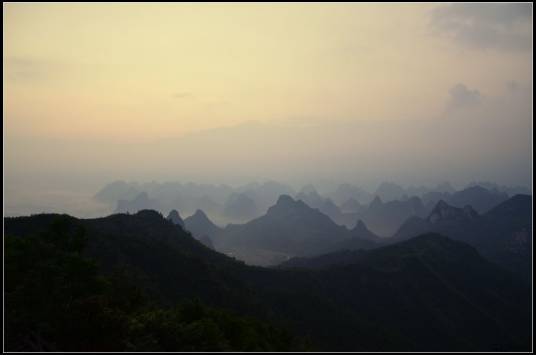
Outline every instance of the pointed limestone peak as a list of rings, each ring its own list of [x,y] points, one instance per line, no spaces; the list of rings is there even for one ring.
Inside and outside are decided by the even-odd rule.
[[[179,213],[176,209],[173,209],[168,215],[167,219],[171,221],[175,224],[177,224],[181,226],[184,226],[184,222]]]
[[[296,202],[290,195],[282,194],[284,195],[280,195],[276,203],[276,205],[288,205],[292,204]]]

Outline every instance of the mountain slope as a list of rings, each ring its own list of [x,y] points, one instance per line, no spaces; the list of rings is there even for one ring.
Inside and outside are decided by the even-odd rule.
[[[379,240],[379,236],[369,230],[365,223],[361,220],[358,220],[354,228],[350,231],[352,235],[360,238],[370,240],[377,241]]]
[[[527,288],[514,296],[505,290],[510,289],[516,283],[509,274],[483,258],[470,245],[437,235],[427,234],[397,244],[367,251],[345,251],[316,257],[291,260],[280,267],[297,271],[305,268],[318,270],[332,280],[331,289],[342,293],[336,298],[350,309],[359,310],[360,314],[374,314],[378,322],[400,327],[403,337],[410,340],[418,333],[424,343],[440,338],[461,348],[479,348],[477,339],[469,339],[463,335],[470,333],[477,337],[488,338],[496,350],[505,349],[504,339],[510,339],[503,322],[529,328],[530,316],[514,315],[517,302],[528,311],[530,300]],[[424,347],[438,352],[442,347],[436,344]],[[400,319],[412,319],[407,322]],[[423,344],[414,344],[417,348]]]
[[[286,195],[282,195],[274,206],[270,207],[265,215],[255,219],[243,225],[229,225],[213,239],[216,249],[235,255],[239,254],[244,258],[249,258],[249,262],[261,265],[275,264],[284,260],[289,256],[300,255],[312,255],[334,250],[337,244],[352,236],[361,241],[362,247],[371,247],[373,243],[350,233],[345,227],[337,225],[328,217],[316,209],[310,207],[302,201],[297,201]]]
[[[310,207],[318,210],[325,215],[329,217],[336,223],[342,225],[347,225],[347,220],[346,215],[342,213],[338,206],[329,198],[325,198],[320,195],[312,185],[307,185],[296,195],[295,199],[300,200],[304,202]]]
[[[65,216],[49,215],[36,217],[30,224],[30,234],[19,237],[4,234],[5,254],[4,264],[5,270],[5,350],[20,352],[94,352],[127,351],[131,352],[224,351],[273,351],[306,350],[302,345],[303,341],[294,337],[286,329],[274,327],[264,320],[247,318],[220,308],[207,307],[197,297],[184,301],[172,296],[167,299],[169,306],[148,295],[144,289],[156,281],[145,278],[154,275],[150,267],[156,265],[148,260],[141,260],[142,269],[134,269],[135,244],[139,241],[134,233],[120,244],[133,243],[120,254],[124,259],[105,270],[97,265],[98,260],[87,255],[87,240],[93,243],[96,236],[93,226],[102,222],[90,221],[91,229],[86,229],[78,220]],[[187,254],[174,254],[176,264],[170,267],[188,267],[184,259],[194,250],[188,247],[188,237],[182,245]],[[25,220],[18,219],[10,232],[23,233]],[[108,240],[107,248],[100,247],[98,253],[113,251],[114,240]],[[127,219],[127,225],[140,226],[134,219],[139,220],[141,216],[137,215]],[[149,252],[158,251],[158,241],[154,240],[149,246]],[[185,237],[182,233],[174,233],[177,239]],[[173,249],[167,242],[162,247]],[[153,217],[143,216],[147,221]]]
[[[396,242],[416,236],[425,232],[434,232],[443,234],[455,239],[464,241],[474,246],[485,256],[507,268],[526,277],[530,276],[530,265],[532,238],[532,206],[531,197],[527,195],[516,195],[482,215],[478,215],[471,207],[456,208],[440,200],[427,219],[417,218],[411,218],[406,221],[389,241]]]
[[[198,209],[193,215],[188,217],[184,219],[185,229],[189,230],[195,236],[201,236],[205,235],[211,238],[221,231],[221,228],[214,224],[207,216],[203,211]]]
[[[462,207],[466,205],[471,205],[474,209],[480,213],[485,213],[495,206],[507,200],[508,196],[506,193],[495,190],[489,190],[483,187],[476,185],[478,186],[472,186],[460,191],[455,192],[449,197],[448,202],[451,205],[458,207]]]
[[[174,209],[175,210],[170,211],[170,212],[168,215],[167,219],[171,221],[175,224],[180,225],[183,229],[184,227],[184,222],[180,215],[178,211]]]
[[[473,210],[472,206],[467,205],[462,208],[452,207],[442,200],[440,200],[436,205],[427,218],[427,221],[432,224],[439,223],[446,223],[451,222],[466,221],[475,219],[479,216],[477,212]]]
[[[360,219],[365,222],[370,229],[383,237],[391,236],[403,223],[407,219],[413,216],[417,216],[421,217],[425,215],[425,209],[420,198],[414,197],[404,200],[395,200],[384,202],[377,195],[367,208],[363,209],[356,215],[357,219]]]
[[[82,220],[66,216],[48,215],[4,219],[6,234],[22,237],[47,229],[58,218],[67,220],[72,232],[85,227],[89,247],[86,253],[97,259],[104,269],[109,270],[119,267],[136,271],[138,283],[163,302],[170,304],[184,298],[198,298],[210,305],[223,307],[284,325],[298,334],[310,336],[318,349],[363,351],[380,350],[434,351],[475,350],[528,350],[530,346],[530,289],[484,259],[468,245],[435,235],[427,235],[398,244],[361,253],[357,263],[326,270],[273,270],[247,266],[203,246],[178,226],[173,224],[154,211],[142,211],[134,215],[119,214],[97,219]],[[288,210],[278,212],[292,218]]]
[[[483,221],[481,226],[482,234],[487,236],[485,239],[481,238],[475,246],[481,250],[484,255],[488,255],[494,260],[521,274],[526,274],[529,279],[531,274],[532,240],[532,197],[528,195],[516,195],[493,208],[482,216]]]

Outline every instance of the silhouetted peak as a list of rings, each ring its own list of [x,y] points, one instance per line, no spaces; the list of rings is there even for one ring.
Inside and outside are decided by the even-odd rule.
[[[284,195],[280,195],[276,203],[277,206],[288,206],[296,203],[296,202],[290,195],[282,194]]]
[[[370,208],[373,208],[380,207],[383,203],[381,199],[377,194],[370,204]]]
[[[205,213],[201,209],[197,209],[194,214],[184,219],[185,228],[191,232],[198,240],[201,236],[206,235],[213,237],[219,232],[220,228],[211,221]]]
[[[290,195],[282,194],[284,195],[280,195],[275,205],[271,206],[267,211],[267,215],[274,214],[281,214],[281,213],[285,214],[290,212],[305,211],[314,210],[302,201],[293,199]]]
[[[167,219],[171,221],[175,224],[182,226],[184,226],[184,222],[179,213],[177,210],[173,209],[169,214],[167,218]]]
[[[471,206],[467,205],[463,208],[454,207],[448,204],[443,200],[439,200],[436,205],[430,214],[427,220],[432,223],[435,223],[439,221],[466,219],[470,219],[478,217],[478,214]]]
[[[485,214],[486,216],[494,218],[498,217],[502,217],[506,215],[514,215],[518,216],[526,214],[524,213],[532,214],[532,196],[524,194],[518,194],[497,205]]]
[[[196,223],[204,225],[213,225],[213,223],[202,209],[197,209],[194,214],[189,217],[185,220],[187,224],[190,223]]]
[[[208,221],[208,217],[205,213],[205,212],[198,208],[192,216],[198,219],[207,219]]]
[[[177,210],[175,209],[174,209],[170,211],[168,215],[168,218],[180,217],[180,216]]]
[[[371,240],[375,240],[379,237],[378,236],[369,230],[365,223],[360,219],[359,219],[353,229],[351,229],[351,234],[356,237],[363,239]]]

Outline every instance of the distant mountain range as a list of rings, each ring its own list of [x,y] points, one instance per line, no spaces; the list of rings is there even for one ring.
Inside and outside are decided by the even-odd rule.
[[[197,228],[195,234],[192,230],[188,229],[192,234],[193,237],[202,243],[206,246],[212,249],[214,248],[212,241],[207,233],[201,233]],[[180,226],[183,229],[187,230],[184,219],[182,219],[177,210],[172,210],[168,215],[167,219],[173,223]],[[192,224],[195,230],[196,219],[200,219],[199,214],[205,214],[201,211],[199,209],[194,216],[191,216],[189,222]]]
[[[143,209],[154,209],[164,213],[174,209],[190,215],[199,209],[208,213],[221,224],[232,223],[241,223],[264,214],[269,206],[273,205],[281,194],[295,194],[294,190],[290,186],[273,181],[269,181],[262,183],[252,183],[234,188],[227,185],[219,185],[169,182],[163,183],[152,182],[148,183],[141,183],[117,181],[107,185],[95,194],[94,199],[106,203],[114,207],[116,212],[127,212],[134,213]]]
[[[490,183],[474,184],[457,192],[448,182],[432,187],[419,186],[406,188],[391,182],[386,182],[379,185],[374,194],[366,193],[366,191],[352,184],[342,184],[325,196],[320,194],[312,184],[306,185],[297,194],[290,186],[273,181],[262,183],[252,183],[234,188],[224,185],[161,183],[136,184],[117,181],[105,187],[95,195],[96,199],[110,203],[117,199],[116,212],[127,212],[134,213],[143,209],[154,209],[164,213],[175,209],[187,214],[192,214],[197,210],[201,210],[210,215],[212,220],[220,225],[233,224],[242,224],[264,215],[268,209],[275,204],[280,195],[288,194],[325,214],[338,225],[353,228],[358,220],[362,220],[372,232],[382,237],[392,236],[408,218],[415,217],[423,218],[428,215],[438,202],[442,200],[452,206],[461,208],[470,204],[480,215],[509,198],[508,192],[523,190],[520,186],[510,188]]]
[[[266,214],[242,224],[231,224],[223,228],[212,222],[201,209],[183,222],[176,222],[188,230],[206,245],[256,265],[274,265],[293,257],[318,255],[345,249],[351,250],[372,248],[378,243],[389,243],[427,232],[435,232],[466,241],[506,267],[525,274],[529,259],[527,249],[532,243],[524,233],[531,233],[529,213],[521,214],[525,216],[524,226],[510,226],[498,212],[492,218],[478,212],[472,205],[479,206],[480,210],[488,211],[495,202],[500,201],[495,209],[505,202],[505,194],[475,186],[451,194],[441,193],[449,201],[439,200],[431,209],[425,207],[421,199],[416,197],[384,202],[377,195],[368,206],[361,206],[359,212],[343,213],[329,199],[323,198],[311,184],[298,193],[296,201],[287,195],[280,196],[276,203],[267,210]],[[232,203],[228,204],[239,215],[253,209],[254,201],[243,193],[231,195]],[[486,226],[502,225],[501,233],[511,235],[510,239],[519,241],[500,245],[483,235],[501,237],[498,232]],[[141,209],[143,203],[154,206],[156,202],[148,198],[147,193],[140,193],[131,204]],[[469,202],[461,207],[452,206],[451,201],[458,205]],[[523,199],[518,196],[508,201],[517,201]],[[172,212],[168,218],[178,219]],[[531,210],[531,206],[526,203],[525,209]],[[135,208],[127,208],[123,205],[128,212]]]
[[[485,256],[512,270],[529,276],[530,268],[532,241],[532,197],[527,195],[517,195],[499,204],[484,214],[478,214],[469,204],[462,208],[454,207],[443,201],[439,201],[427,218],[412,217],[405,222],[389,241],[394,242],[404,240],[426,232],[433,232],[442,234],[458,240],[462,240],[474,246]]]
[[[469,205],[480,213],[484,213],[502,202],[506,201],[509,197],[506,193],[495,190],[489,190],[479,186],[473,186],[450,194],[448,187],[442,187],[440,191],[426,192],[422,198],[415,196],[409,198],[405,196],[401,199],[391,200],[385,203],[378,194],[367,207],[357,206],[357,211],[346,215],[346,221],[362,219],[371,230],[384,237],[392,236],[408,218],[414,217],[418,217],[422,218],[429,214],[434,206],[441,200],[455,207],[462,207]],[[392,188],[393,191],[401,191],[398,189]],[[385,186],[383,190],[388,190]]]
[[[84,254],[94,259],[102,269],[110,272],[119,267],[135,273],[137,285],[152,294],[156,303],[171,304],[180,299],[198,298],[209,305],[231,309],[241,314],[283,325],[296,334],[310,338],[313,349],[337,351],[531,351],[531,293],[529,285],[518,280],[481,256],[474,248],[463,242],[434,234],[422,235],[393,245],[347,254],[342,263],[325,268],[319,258],[311,259],[317,270],[303,269],[302,265],[288,265],[282,270],[251,267],[205,247],[180,227],[154,211],[141,211],[135,214],[117,214],[102,218],[84,220],[64,215],[49,214],[4,219],[5,235],[22,238],[43,233],[67,241],[82,228],[88,241]],[[285,195],[264,216],[247,227],[248,232],[262,226],[264,234],[254,238],[255,243],[272,246],[276,235],[292,227],[298,235],[284,237],[297,251],[305,236],[299,236],[305,221],[321,231],[311,238],[319,246],[330,238],[340,241],[341,237],[324,235],[335,230],[328,217]],[[508,204],[488,213],[508,213],[514,221],[518,211]],[[60,234],[55,227],[57,220],[68,226]],[[288,220],[288,227],[279,227],[273,223]],[[524,198],[516,198],[511,204],[525,204]],[[238,234],[235,240],[246,238],[246,234]],[[6,309],[15,305],[7,302]]]
[[[255,259],[246,260],[255,264],[267,265],[276,263],[296,255],[313,255],[331,250],[344,241],[353,238],[355,245],[365,248],[374,246],[370,232],[366,232],[363,236],[359,235],[360,229],[351,232],[346,227],[338,225],[317,209],[310,207],[301,200],[295,200],[287,195],[281,195],[274,206],[270,207],[265,215],[241,225],[229,225],[222,230],[213,239],[215,247],[228,253],[240,253],[241,257],[250,258],[253,251],[262,254]],[[268,253],[266,258],[262,258],[263,253]]]
[[[485,256],[526,280],[530,279],[531,273],[532,227],[532,198],[527,195],[517,195],[499,204],[484,214],[480,214],[468,204],[462,208],[454,207],[441,199],[425,217],[413,216],[409,217],[391,238],[379,238],[366,227],[360,220],[354,229],[359,229],[360,240],[368,235],[379,245],[395,243],[426,233],[437,233],[469,243]],[[351,239],[340,243],[337,247],[339,252],[319,256],[319,263],[323,265],[343,263],[351,256],[361,253],[355,250],[361,249],[353,245]],[[385,204],[377,197],[368,208],[372,210],[378,210]],[[307,262],[308,258],[294,258],[283,265],[297,265]]]
[[[313,185],[307,185],[295,196],[296,200],[300,200],[306,203],[310,207],[317,209],[322,213],[333,219],[331,220],[340,225],[344,225],[349,226],[355,224],[355,215],[351,213],[343,213],[339,207],[329,198],[322,197],[316,190]]]
[[[384,202],[395,200],[405,200],[412,196],[420,197],[425,205],[434,204],[440,199],[448,200],[444,198],[457,192],[447,181],[434,187],[426,186],[412,186],[405,188],[392,182],[381,183],[375,191],[371,193],[360,187],[349,183],[339,184],[337,188],[320,195],[312,184],[304,186],[298,194],[291,186],[274,181],[267,181],[263,183],[251,183],[236,187],[221,185],[169,182],[159,183],[155,182],[145,183],[115,181],[105,186],[95,194],[94,199],[112,205],[120,211],[117,205],[118,201],[133,201],[143,192],[147,193],[149,198],[158,201],[158,209],[162,212],[177,209],[185,213],[192,213],[199,208],[212,215],[220,215],[226,202],[232,194],[243,194],[253,200],[257,209],[257,216],[264,214],[277,200],[280,195],[285,194],[296,196],[303,193],[299,198],[317,208],[321,207],[318,201],[328,199],[343,212],[355,212],[355,201],[366,207],[377,196]],[[485,182],[476,182],[470,184],[467,188],[478,186],[487,190],[510,196],[520,193],[525,194],[531,194],[530,189],[522,187],[511,187]],[[349,201],[353,200],[354,208],[349,210],[342,206]],[[317,194],[315,202],[305,195]],[[475,204],[475,210],[480,211],[480,207]]]
[[[480,186],[472,186],[474,187],[469,187],[461,191],[457,191],[449,196],[446,201],[450,204],[457,207],[462,207],[468,205],[472,206],[477,211],[480,213],[484,213],[500,203],[506,201],[508,198],[508,194],[497,190],[489,190]]]
[[[237,222],[245,222],[257,216],[258,214],[257,207],[255,201],[247,195],[243,193],[232,193],[227,199],[224,204],[222,213],[224,217],[230,220]]]
[[[426,212],[425,208],[420,198],[414,197],[404,200],[393,200],[388,202],[384,202],[377,195],[368,207],[355,214],[354,218],[362,220],[370,229],[384,237],[391,236],[400,226],[406,219],[412,216],[424,216]]]

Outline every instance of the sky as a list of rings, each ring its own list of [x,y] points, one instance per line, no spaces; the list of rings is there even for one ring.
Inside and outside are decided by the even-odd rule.
[[[3,76],[4,188],[8,207],[25,202],[28,195],[39,196],[52,191],[93,192],[102,184],[119,179],[143,181],[160,180],[238,183],[250,180],[274,179],[297,184],[331,180],[375,187],[384,180],[416,185],[448,180],[459,186],[478,179],[513,185],[530,185],[532,168],[532,4],[349,4],[345,3],[275,4],[199,4],[139,3],[121,4],[3,3]]]

